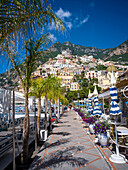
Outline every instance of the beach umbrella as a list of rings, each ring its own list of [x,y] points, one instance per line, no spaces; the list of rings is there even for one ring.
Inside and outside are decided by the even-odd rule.
[[[98,96],[98,92],[96,86],[96,84],[94,90],[93,94],[95,95],[94,100],[94,107],[93,111],[92,116],[101,116],[102,114],[102,112],[99,106]]]
[[[102,114],[102,112],[99,106],[98,97],[97,95],[95,98],[94,96],[94,107],[93,111],[92,116],[101,116]]]
[[[88,113],[90,113],[91,114],[93,110],[91,103],[92,98],[91,97],[90,89],[89,88],[88,101]]]
[[[110,94],[111,98],[110,111],[110,115],[114,116],[115,118],[115,128],[116,144],[116,154],[112,154],[110,158],[110,162],[111,161],[115,163],[123,163],[127,162],[125,160],[125,156],[120,154],[119,151],[119,149],[117,143],[117,137],[116,122],[116,116],[120,115],[121,113],[121,111],[117,103],[117,89],[115,85],[116,82],[113,72],[111,74],[111,81]]]

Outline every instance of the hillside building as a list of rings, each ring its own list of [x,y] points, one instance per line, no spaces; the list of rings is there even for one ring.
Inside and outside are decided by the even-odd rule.
[[[71,83],[70,87],[70,91],[76,91],[80,89],[80,86],[78,82],[75,82]]]

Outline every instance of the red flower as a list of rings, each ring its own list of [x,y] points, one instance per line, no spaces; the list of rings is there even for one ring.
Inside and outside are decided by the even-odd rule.
[[[52,122],[55,122],[55,118],[52,118]]]

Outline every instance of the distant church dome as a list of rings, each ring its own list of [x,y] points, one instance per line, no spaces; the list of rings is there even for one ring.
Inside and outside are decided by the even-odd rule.
[[[108,66],[108,68],[106,70],[106,72],[113,72],[111,71],[116,72],[117,71],[116,67],[112,65]]]

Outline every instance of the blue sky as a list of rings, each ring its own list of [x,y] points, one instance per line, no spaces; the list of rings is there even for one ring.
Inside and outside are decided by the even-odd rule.
[[[79,44],[85,46],[89,46],[93,47],[95,46],[98,48],[109,48],[118,46],[120,44],[126,40],[127,40],[128,36],[128,1],[126,0],[54,0],[52,7],[57,15],[62,19],[64,23],[67,30],[66,36],[65,37],[61,35],[54,32],[54,27],[49,29],[51,30],[50,31],[54,40],[55,41],[53,42],[58,41],[62,43],[66,41],[69,41],[75,44]]]
[[[94,47],[94,46],[100,49],[106,48],[110,48],[115,47],[119,45],[128,39],[128,0],[55,0],[51,0],[52,4],[52,8],[56,14],[57,15],[62,19],[66,28],[66,36],[57,31],[55,31],[55,29],[54,25],[47,30],[51,33],[50,36],[54,44],[57,40],[58,41],[62,43],[66,41],[70,41],[71,43],[76,44],[82,45],[88,47]],[[0,64],[0,73],[5,72],[7,67],[6,65],[6,61],[1,61]]]

